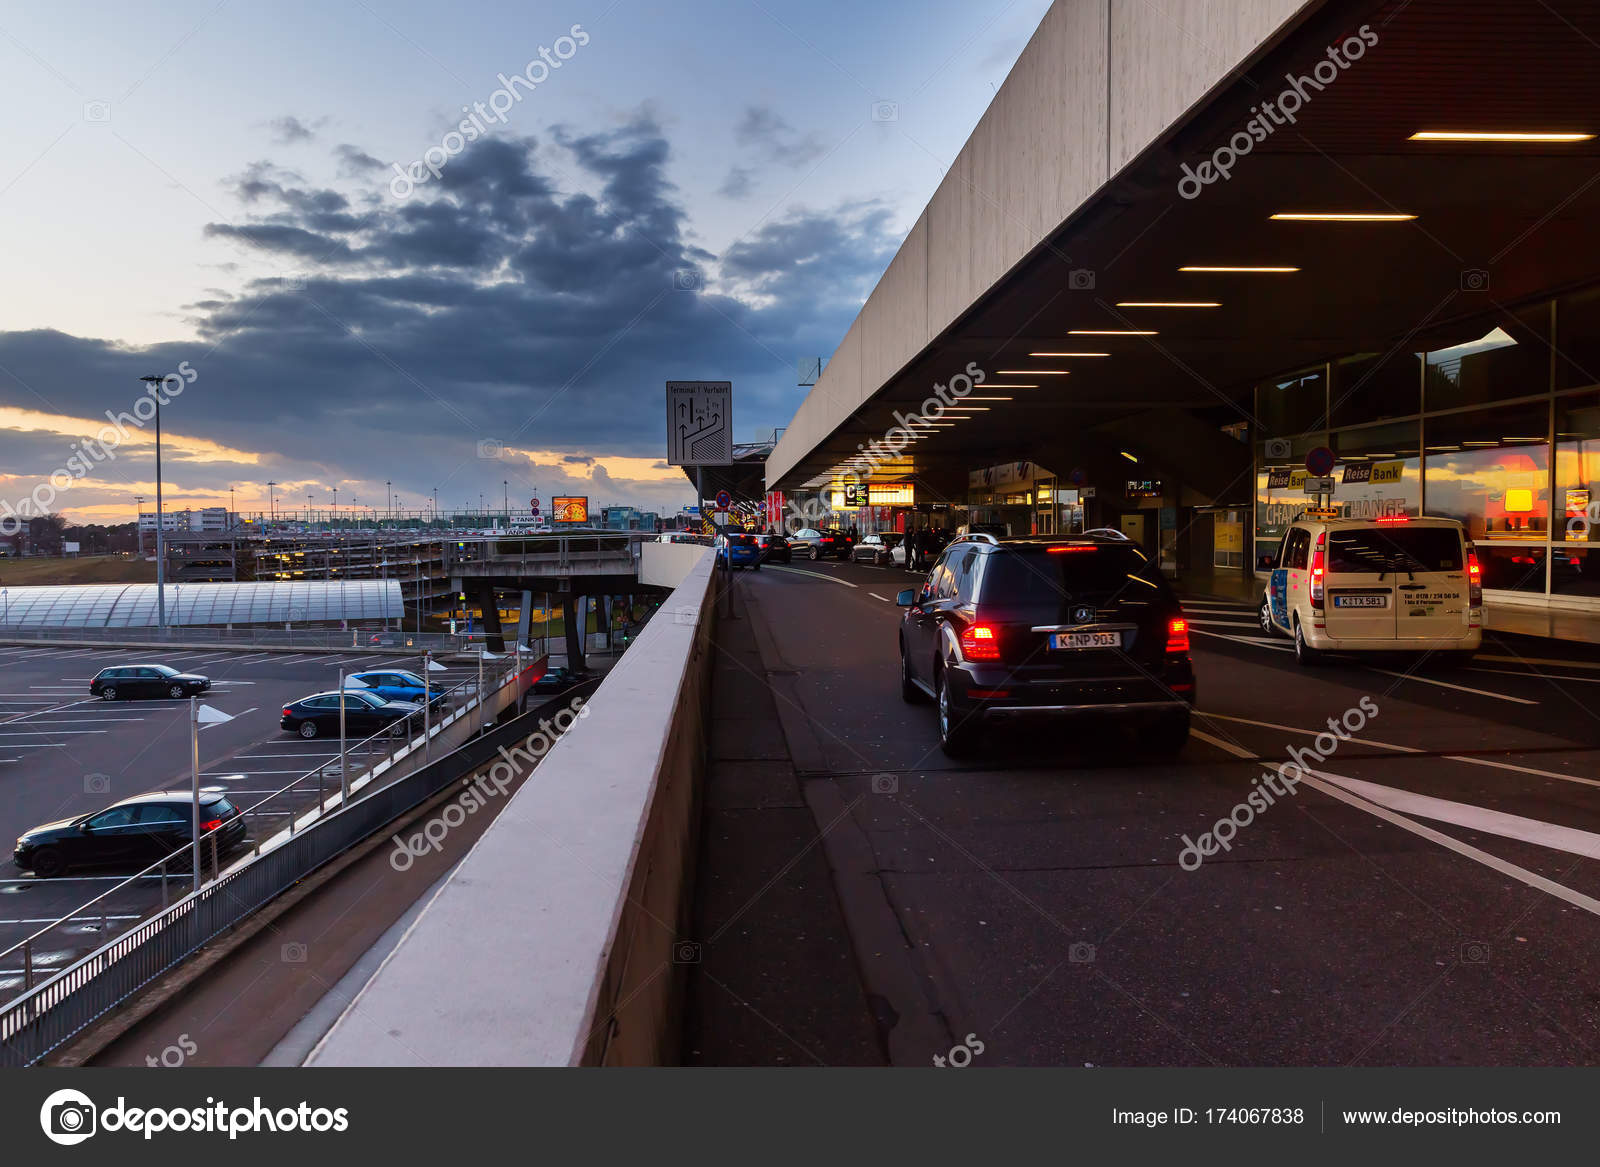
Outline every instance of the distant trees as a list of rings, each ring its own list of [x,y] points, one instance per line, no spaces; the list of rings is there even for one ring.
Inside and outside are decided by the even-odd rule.
[[[76,524],[57,512],[25,519],[17,532],[0,537],[0,548],[8,555],[62,555],[66,542],[77,542],[80,555],[99,555],[138,551],[139,543],[136,524],[132,522],[110,526],[99,524]]]

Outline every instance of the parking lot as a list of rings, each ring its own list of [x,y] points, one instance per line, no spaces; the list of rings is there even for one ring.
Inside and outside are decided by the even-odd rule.
[[[340,673],[382,667],[422,670],[421,659],[369,653],[265,653],[236,650],[161,651],[136,649],[0,647],[0,842],[0,951],[12,945],[132,874],[132,870],[79,871],[45,881],[18,870],[11,857],[12,843],[21,832],[44,823],[89,813],[137,793],[191,788],[189,701],[164,699],[108,702],[88,696],[89,681],[102,667],[156,663],[209,676],[213,685],[201,700],[234,720],[203,727],[198,736],[202,785],[222,788],[240,809],[266,802],[247,818],[252,839],[263,839],[284,825],[287,814],[316,804],[318,784],[307,782],[288,794],[272,795],[321,766],[329,792],[339,789],[340,763],[338,739],[305,740],[278,727],[283,704],[317,691],[337,688]],[[160,880],[151,878],[143,889],[128,889],[105,907],[106,917],[85,918],[68,933],[82,936],[82,945],[57,945],[34,956],[36,975],[63,966],[162,900]],[[446,665],[430,675],[441,692],[476,677],[476,665]],[[9,996],[22,985],[23,969],[9,957],[0,963],[0,996]],[[347,762],[352,778],[367,767],[367,755],[353,750]],[[187,882],[176,877],[166,890],[175,898],[187,891]]]

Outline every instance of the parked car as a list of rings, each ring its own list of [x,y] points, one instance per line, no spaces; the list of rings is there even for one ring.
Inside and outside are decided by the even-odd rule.
[[[370,692],[388,701],[401,701],[421,704],[426,699],[436,704],[443,699],[442,686],[436,683],[425,686],[424,680],[420,675],[406,670],[378,669],[350,675],[345,678],[346,687]]]
[[[423,707],[417,702],[389,701],[373,693],[358,689],[346,689],[343,694],[346,737],[365,737],[400,724],[419,713]],[[330,691],[308,696],[283,707],[280,727],[308,739],[320,736],[338,736],[340,724],[340,692]]]
[[[101,670],[90,682],[90,694],[108,701],[139,698],[167,698],[180,699],[204,692],[210,688],[212,682],[203,675],[183,672],[165,665],[154,664],[109,667]]]
[[[940,556],[920,589],[901,591],[896,599],[905,612],[899,636],[902,695],[907,702],[935,700],[940,747],[952,757],[970,752],[984,726],[1031,722],[1128,720],[1139,725],[1142,743],[1157,752],[1176,753],[1187,739],[1195,689],[1187,620],[1172,589],[1144,552],[1124,541],[1080,536],[1000,539],[973,535],[953,543]]]
[[[868,560],[880,566],[905,565],[905,549],[903,543],[903,536],[897,533],[867,534],[851,548],[850,557],[853,561]]]
[[[777,562],[788,563],[792,562],[792,550],[788,541],[783,535],[758,533],[754,536],[763,562]]]
[[[718,566],[724,568],[747,568],[759,570],[761,563],[761,555],[753,535],[734,533],[717,537],[717,552]]]
[[[139,870],[189,845],[192,838],[193,794],[188,791],[170,791],[133,796],[91,814],[44,824],[23,833],[17,840],[13,856],[17,866],[43,878],[63,875],[75,868],[117,864]],[[215,831],[219,856],[245,842],[248,831],[241,813],[220,790],[202,790],[200,796],[202,858],[209,858],[208,832]]]
[[[1326,652],[1419,651],[1448,653],[1447,660],[1467,661],[1482,645],[1483,599],[1482,567],[1461,523],[1451,519],[1400,515],[1363,519],[1302,516],[1291,524],[1275,556],[1258,564],[1270,572],[1260,605],[1259,620],[1263,633],[1291,636],[1300,664],[1317,664]]]
[[[533,694],[546,695],[557,695],[588,679],[586,674],[565,666],[548,666],[543,676],[530,686],[529,692]]]

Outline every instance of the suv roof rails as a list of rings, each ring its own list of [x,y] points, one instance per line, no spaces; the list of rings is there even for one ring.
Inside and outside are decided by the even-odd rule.
[[[966,542],[983,542],[997,546],[999,541],[995,536],[987,532],[969,532],[956,536],[951,543]]]
[[[1112,538],[1125,542],[1133,542],[1130,537],[1118,529],[1106,527],[1101,527],[1087,530],[1081,533],[1085,536],[1092,536]]]

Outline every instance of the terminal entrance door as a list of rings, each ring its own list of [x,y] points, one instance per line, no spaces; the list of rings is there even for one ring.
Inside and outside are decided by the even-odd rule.
[[[1055,479],[1041,479],[1035,483],[1033,510],[1031,528],[1033,534],[1042,535],[1053,535],[1058,533],[1057,518],[1058,513],[1056,483]]]

